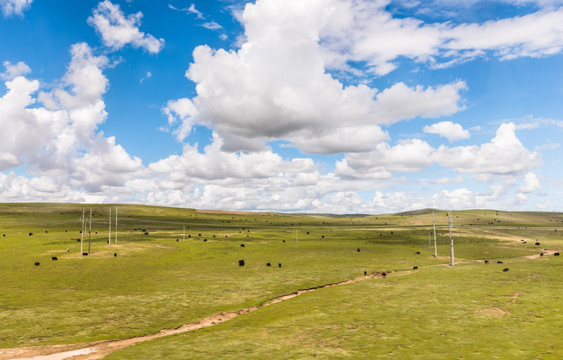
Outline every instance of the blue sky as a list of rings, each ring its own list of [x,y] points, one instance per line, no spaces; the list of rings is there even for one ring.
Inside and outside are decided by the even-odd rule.
[[[68,0],[0,0],[0,202],[38,201],[154,204],[207,209],[349,213],[385,213],[429,207],[448,209],[491,208],[497,209],[563,211],[563,172],[561,164],[563,125],[563,0],[431,1],[405,0],[255,0],[157,1],[139,0],[72,1]]]

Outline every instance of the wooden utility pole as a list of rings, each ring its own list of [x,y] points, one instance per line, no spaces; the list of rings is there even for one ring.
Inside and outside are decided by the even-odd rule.
[[[455,266],[454,259],[454,249],[453,230],[453,225],[452,214],[453,213],[449,212],[449,226],[450,246],[450,250],[451,266],[453,267]]]
[[[118,223],[118,209],[116,206],[115,213],[115,243],[117,246],[118,229],[117,227]]]
[[[89,240],[88,247],[88,253],[92,252],[91,251],[91,236],[92,218],[92,209],[90,209],[89,229],[89,237],[88,242]]]
[[[435,220],[434,211],[433,213],[433,225],[434,243],[434,257],[437,258],[437,248],[436,235],[436,231]]]
[[[85,226],[85,221],[84,216],[85,218],[85,212],[83,208],[81,231],[81,245],[80,252],[82,255],[83,251],[83,242]]]
[[[108,224],[109,222],[108,237],[108,245],[111,245],[111,224],[112,220],[111,211],[111,207],[110,205],[109,212],[109,219]]]

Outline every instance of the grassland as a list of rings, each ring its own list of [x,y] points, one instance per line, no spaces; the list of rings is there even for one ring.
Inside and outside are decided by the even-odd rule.
[[[204,212],[188,209],[119,205],[118,245],[108,245],[108,206],[55,204],[1,204],[0,209],[0,310],[0,348],[79,343],[139,336],[178,326],[221,312],[247,308],[298,290],[360,277],[366,272],[390,272],[389,277],[317,290],[212,327],[143,343],[108,356],[115,359],[238,358],[243,351],[247,358],[525,358],[561,358],[563,315],[562,259],[550,256],[533,259],[525,257],[563,248],[563,214],[547,213],[497,212],[490,209],[454,212],[456,268],[448,268],[449,243],[446,212],[436,211],[439,258],[435,259],[428,243],[433,214],[428,211],[391,215],[355,216],[286,215],[267,213]],[[80,254],[80,215],[93,208],[91,252],[87,257]],[[240,259],[245,259],[245,267],[237,266]],[[491,259],[489,266],[481,260]]]

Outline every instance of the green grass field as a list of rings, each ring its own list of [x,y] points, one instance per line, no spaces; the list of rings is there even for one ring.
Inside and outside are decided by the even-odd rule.
[[[110,354],[109,359],[239,358],[242,352],[248,358],[421,358],[554,359],[563,358],[563,258],[550,255],[535,259],[525,258],[543,250],[563,250],[563,214],[507,212],[480,210],[454,212],[456,268],[449,267],[449,242],[446,212],[436,211],[439,258],[435,259],[427,243],[433,226],[431,210],[391,215],[349,216],[289,215],[266,213],[201,212],[189,209],[119,205],[118,245],[113,245],[115,227],[112,223],[112,246],[108,246],[108,205],[33,204],[0,204],[0,348],[78,343],[135,337],[177,327],[218,313],[259,305],[279,296],[304,289],[361,277],[366,272],[391,272],[388,277],[317,290],[211,327],[147,342]],[[81,210],[93,211],[90,255],[80,255]],[[84,233],[84,250],[88,250],[88,232]],[[245,267],[238,267],[239,259],[245,259]]]

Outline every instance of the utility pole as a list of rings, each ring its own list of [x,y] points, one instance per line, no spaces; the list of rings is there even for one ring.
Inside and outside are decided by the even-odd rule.
[[[115,213],[115,243],[117,246],[118,229],[117,230],[118,220],[118,209],[116,206]]]
[[[108,237],[108,244],[110,247],[111,243],[111,223],[112,219],[111,212],[111,207],[110,205],[109,212],[109,219],[108,224],[109,222]]]
[[[80,252],[82,255],[83,251],[83,240],[84,236],[85,222],[84,224],[85,220],[84,218],[85,216],[84,208],[83,211],[82,217],[81,240],[81,245]]]
[[[89,229],[89,237],[88,242],[89,240],[88,247],[88,253],[92,252],[91,251],[91,236],[92,218],[92,209],[90,209]]]
[[[449,212],[449,228],[450,244],[450,248],[451,266],[453,267],[455,266],[454,261],[454,249],[453,230],[453,225],[452,214],[453,213]]]
[[[434,243],[434,257],[437,258],[437,248],[436,235],[436,231],[435,220],[434,211],[433,213],[433,225]]]

